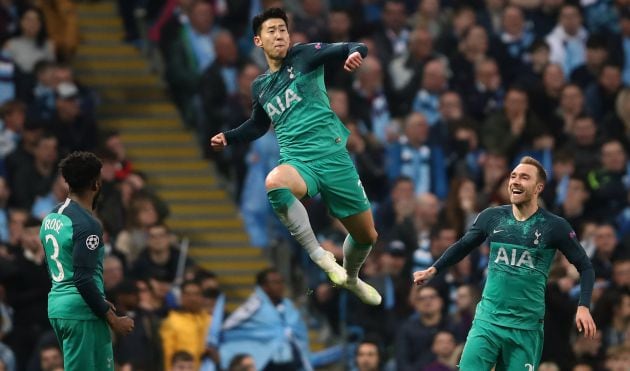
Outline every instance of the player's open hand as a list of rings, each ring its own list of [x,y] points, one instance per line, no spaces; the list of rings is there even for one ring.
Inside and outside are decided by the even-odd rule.
[[[435,267],[431,267],[427,269],[422,271],[418,271],[413,273],[414,282],[415,284],[420,286],[426,284],[430,279],[434,277],[437,272],[436,268]]]
[[[353,53],[349,55],[345,62],[344,67],[345,71],[352,72],[362,64],[363,58],[359,52],[353,52]]]
[[[210,142],[211,146],[211,148],[215,151],[222,151],[227,145],[227,141],[225,137],[224,133],[219,133],[212,137]]]
[[[588,308],[584,306],[578,306],[576,317],[576,323],[578,331],[584,334],[584,337],[589,338],[594,338],[596,331],[596,326]]]

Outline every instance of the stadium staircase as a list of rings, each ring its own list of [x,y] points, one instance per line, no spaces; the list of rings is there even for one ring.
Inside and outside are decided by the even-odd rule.
[[[175,108],[165,92],[165,87],[158,75],[151,72],[148,63],[139,50],[122,42],[123,36],[122,25],[113,1],[79,4],[79,21],[82,40],[75,63],[78,80],[97,91],[101,101],[98,117],[101,128],[119,130],[135,168],[148,174],[151,185],[169,205],[171,213],[167,223],[178,236],[190,238],[189,255],[202,266],[218,274],[220,282],[228,297],[228,310],[232,310],[250,294],[253,286],[255,272],[269,265],[259,250],[249,246],[248,239],[237,209],[217,178],[211,164],[203,159],[193,133],[185,128]]]

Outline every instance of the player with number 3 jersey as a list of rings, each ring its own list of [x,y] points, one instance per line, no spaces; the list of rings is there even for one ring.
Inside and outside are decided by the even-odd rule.
[[[133,322],[130,318],[117,316],[112,305],[105,300],[103,280],[103,260],[104,256],[102,224],[92,215],[93,202],[101,187],[100,172],[101,162],[95,155],[85,152],[75,152],[66,157],[60,164],[61,172],[70,189],[69,197],[44,218],[40,231],[40,238],[44,247],[48,268],[52,282],[52,286],[48,298],[48,316],[63,352],[65,369],[70,371],[81,370],[115,370],[114,364],[111,335],[108,325],[118,334],[126,334],[133,329]]]

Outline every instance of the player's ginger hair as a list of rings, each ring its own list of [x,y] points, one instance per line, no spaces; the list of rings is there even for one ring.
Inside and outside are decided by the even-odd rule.
[[[534,166],[537,170],[538,175],[538,179],[544,184],[546,184],[547,179],[547,175],[545,170],[542,164],[537,160],[532,157],[528,156],[525,156],[520,160],[519,164],[524,164]]]

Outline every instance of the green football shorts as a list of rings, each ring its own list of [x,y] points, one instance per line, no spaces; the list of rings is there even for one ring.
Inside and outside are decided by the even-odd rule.
[[[544,336],[542,323],[539,330],[526,330],[504,327],[480,320],[475,320],[466,341],[459,367],[461,371],[490,371],[496,365],[495,371],[510,370],[537,371],[541,355]]]
[[[322,158],[304,162],[296,159],[282,160],[281,164],[290,165],[296,169],[304,180],[307,186],[307,196],[313,197],[320,193],[333,216],[340,219],[357,214],[370,209],[370,204],[352,160],[347,151],[341,151]]]
[[[64,361],[64,369],[67,371],[81,371],[85,370],[104,371],[113,371],[115,366],[113,357],[112,340],[109,328],[105,320],[76,320],[51,318],[50,321],[62,350]]]

